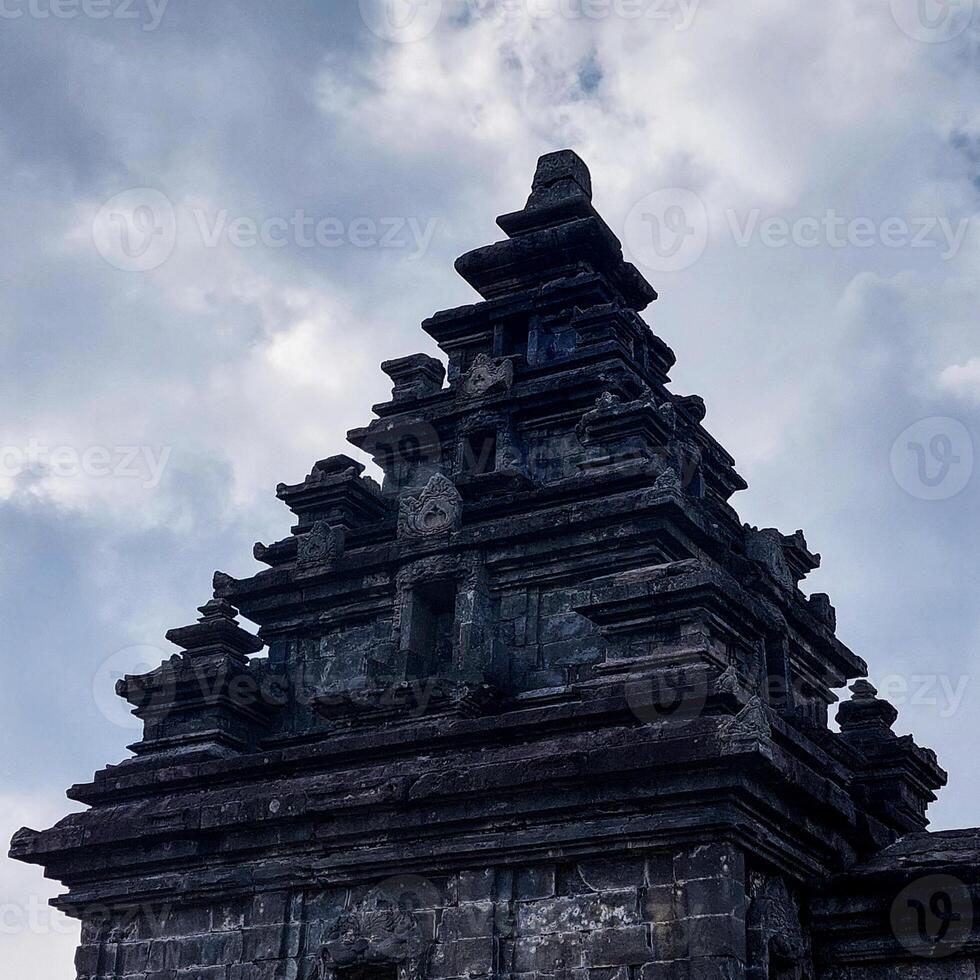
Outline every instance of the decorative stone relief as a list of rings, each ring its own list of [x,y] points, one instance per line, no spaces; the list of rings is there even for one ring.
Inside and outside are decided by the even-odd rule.
[[[738,749],[747,742],[768,741],[772,733],[766,709],[759,696],[753,696],[739,713],[728,720],[721,729],[721,734],[726,743],[725,751]]]
[[[469,370],[463,378],[462,393],[468,397],[479,397],[488,394],[510,390],[513,384],[514,374],[513,362],[507,358],[495,359],[484,353],[476,355]]]
[[[765,980],[775,975],[785,976],[794,980],[809,980],[812,976],[805,934],[801,924],[797,905],[782,877],[769,877],[755,871],[750,876],[749,888],[751,899],[747,919],[749,965],[748,976]]]
[[[462,512],[462,498],[451,480],[441,474],[434,474],[418,494],[407,493],[401,498],[398,525],[398,536],[406,538],[427,538],[458,530],[461,524]]]
[[[328,563],[336,560],[343,554],[344,540],[344,533],[341,527],[332,527],[323,521],[316,521],[308,532],[298,536],[298,560],[300,564],[311,564]]]
[[[750,558],[764,565],[769,571],[774,579],[786,588],[791,589],[796,586],[784,554],[780,532],[772,527],[760,530],[751,529],[747,534],[746,541],[746,552]]]
[[[319,980],[335,980],[347,968],[377,964],[392,964],[398,967],[398,980],[426,980],[431,943],[424,939],[416,917],[412,911],[390,908],[381,908],[374,910],[360,910],[345,912],[339,916],[328,933],[319,953],[318,970]]]

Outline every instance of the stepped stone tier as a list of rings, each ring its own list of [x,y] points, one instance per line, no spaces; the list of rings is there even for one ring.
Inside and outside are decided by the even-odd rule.
[[[745,526],[728,501],[744,484],[730,455],[706,432],[704,401],[667,388],[674,355],[638,315],[657,297],[593,207],[590,172],[573,152],[543,156],[525,208],[497,219],[507,239],[462,255],[455,267],[484,299],[423,322],[449,363],[419,353],[383,363],[394,389],[371,423],[348,434],[384,471],[381,486],[344,454],[317,462],[305,481],[276,491],[296,518],[290,534],[253,552],[266,568],[243,580],[219,572],[199,622],[166,634],[181,650],[156,670],[117,684],[145,728],[131,758],[68,792],[89,807],[45,831],[18,831],[11,852],[68,886],[55,906],[82,920],[79,980],[437,980],[491,978],[574,980],[855,980],[976,978],[980,952],[973,907],[980,892],[980,830],[928,834],[926,810],[946,778],[933,753],[893,731],[897,713],[863,677],[867,666],[835,636],[835,612],[826,594],[804,595],[799,583],[819,562],[802,534]],[[836,690],[855,680],[833,731],[827,723]],[[239,613],[259,626],[258,637],[237,625]]]

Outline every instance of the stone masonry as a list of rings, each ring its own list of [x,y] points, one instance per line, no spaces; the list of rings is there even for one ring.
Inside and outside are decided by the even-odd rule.
[[[240,581],[219,572],[197,623],[167,633],[179,652],[154,671],[120,680],[117,690],[145,725],[132,757],[68,791],[89,808],[44,831],[20,830],[10,851],[66,885],[56,906],[82,920],[78,980],[889,980],[977,979],[980,954],[974,909],[980,891],[979,830],[927,833],[926,809],[946,779],[933,753],[893,730],[897,713],[865,679],[866,665],[835,637],[835,613],[827,595],[804,595],[799,584],[820,563],[802,534],[743,525],[728,500],[745,485],[728,453],[706,432],[704,401],[667,388],[674,355],[639,316],[657,294],[623,255],[620,243],[593,207],[590,172],[571,150],[542,157],[525,208],[497,219],[507,239],[462,255],[455,267],[483,301],[436,314],[421,325],[447,359],[418,354],[384,362],[393,395],[348,439],[381,467],[381,486],[347,455],[318,461],[304,482],[276,489],[296,521],[288,537],[253,550],[264,569]],[[851,681],[852,697],[837,709],[839,732],[827,725],[835,691]],[[259,626],[258,636],[239,627],[239,613]]]

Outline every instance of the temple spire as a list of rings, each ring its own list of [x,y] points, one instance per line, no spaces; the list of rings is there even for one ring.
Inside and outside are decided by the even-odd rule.
[[[523,210],[499,216],[496,223],[508,236],[508,240],[472,250],[457,259],[455,266],[458,273],[488,301],[511,296],[586,273],[596,274],[619,295],[628,307],[639,312],[657,298],[657,293],[632,264],[624,260],[621,242],[592,206],[592,178],[584,162],[572,150],[566,149],[544,155],[538,161],[530,195]]]

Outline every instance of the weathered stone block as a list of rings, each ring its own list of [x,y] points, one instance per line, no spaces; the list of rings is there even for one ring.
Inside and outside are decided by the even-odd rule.
[[[514,973],[533,972],[551,974],[555,973],[557,968],[573,968],[585,965],[585,950],[588,941],[586,936],[575,934],[552,934],[547,936],[520,938],[513,941],[511,952]]]
[[[553,897],[556,893],[556,870],[553,866],[538,866],[522,868],[517,871],[514,881],[515,898],[522,901]]]
[[[578,865],[579,873],[586,884],[591,888],[597,890],[611,889],[638,888],[645,883],[645,859],[641,857],[613,856],[606,858],[584,861]]]
[[[488,938],[458,939],[452,942],[436,944],[430,962],[430,976],[434,978],[467,977],[485,976],[492,972],[495,943],[493,939]]]
[[[648,931],[646,926],[633,926],[623,928],[601,929],[588,935],[586,950],[586,956],[590,964],[597,966],[639,965],[654,959]]]
[[[251,961],[275,959],[279,959],[282,946],[285,926],[257,926],[246,929],[243,933],[243,955],[246,960]]]
[[[477,903],[466,903],[443,911],[439,929],[439,938],[442,943],[464,938],[472,938],[492,936],[495,934],[496,908],[491,901]]]
[[[494,889],[496,877],[495,868],[486,868],[478,871],[461,871],[456,878],[456,899],[459,903],[478,902],[488,901],[494,899]]]

